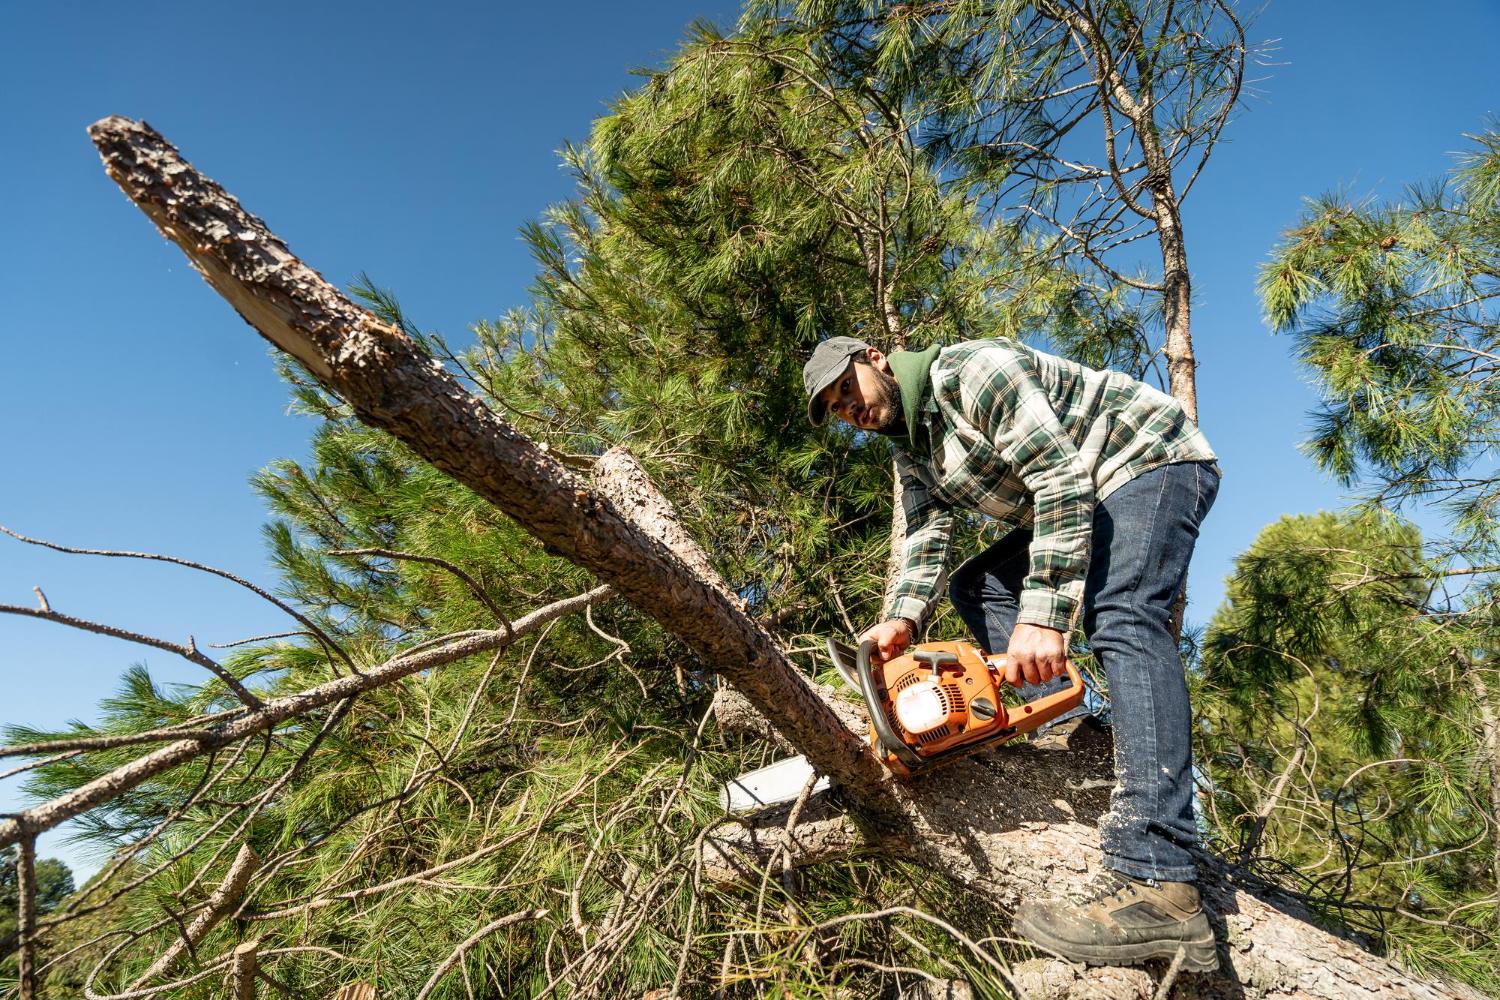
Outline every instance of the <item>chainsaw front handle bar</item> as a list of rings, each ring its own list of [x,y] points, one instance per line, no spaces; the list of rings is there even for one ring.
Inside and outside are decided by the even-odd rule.
[[[854,670],[853,663],[857,656],[857,649],[830,637],[826,642],[826,647],[829,653],[830,659],[839,675],[851,689],[860,690],[860,686]]]
[[[873,726],[880,742],[886,751],[892,754],[910,769],[914,771],[928,763],[895,734],[890,725],[880,699],[877,695],[871,669],[872,654],[877,647],[873,640],[867,638],[858,646],[856,669],[860,690]]]

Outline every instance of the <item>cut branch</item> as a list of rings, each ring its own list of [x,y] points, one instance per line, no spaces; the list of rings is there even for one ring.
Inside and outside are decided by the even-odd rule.
[[[138,989],[170,969],[215,926],[223,919],[242,897],[250,879],[260,866],[261,858],[248,844],[242,844],[219,887],[212,893],[202,909],[184,931],[132,985],[130,989]],[[236,949],[236,964],[240,960]]]
[[[258,972],[257,952],[259,945],[258,940],[253,940],[237,945],[232,954],[231,972],[232,978],[232,1000],[255,1000],[255,982]]]

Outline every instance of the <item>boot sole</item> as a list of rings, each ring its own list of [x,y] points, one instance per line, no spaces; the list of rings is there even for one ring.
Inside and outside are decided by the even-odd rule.
[[[1066,941],[1049,935],[1024,920],[1019,920],[1014,929],[1036,945],[1075,961],[1090,965],[1137,965],[1149,959],[1174,959],[1180,949],[1185,951],[1183,969],[1196,972],[1213,972],[1219,970],[1220,964],[1212,931],[1202,938],[1176,941],[1166,940],[1118,945],[1084,945]]]

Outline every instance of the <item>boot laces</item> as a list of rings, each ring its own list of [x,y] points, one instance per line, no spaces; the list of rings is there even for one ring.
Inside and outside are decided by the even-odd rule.
[[[1140,895],[1138,889],[1143,886],[1160,887],[1154,880],[1137,880],[1116,870],[1106,868],[1082,886],[1073,894],[1073,898],[1080,903],[1102,902],[1106,899],[1112,899],[1117,903],[1124,903],[1127,898],[1133,898]]]

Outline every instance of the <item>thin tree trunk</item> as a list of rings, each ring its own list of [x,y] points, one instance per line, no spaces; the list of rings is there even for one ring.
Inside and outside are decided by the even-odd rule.
[[[886,330],[888,343],[883,346],[886,353],[907,350],[907,341],[900,311],[896,301],[894,283],[889,280],[884,254],[885,240],[870,236],[857,240],[865,257],[872,297]],[[892,515],[882,593],[882,602],[879,621],[889,620],[894,612],[895,591],[902,575],[902,553],[905,543],[907,526],[904,503],[904,492],[897,465],[892,462]]]
[[[1495,938],[1496,949],[1500,951],[1500,714],[1478,667],[1471,665],[1470,672],[1480,719],[1483,753],[1486,758],[1490,787],[1490,815],[1493,847],[1492,870],[1495,880],[1497,923]]]
[[[37,987],[35,959],[36,900],[35,851],[35,838],[28,837],[20,841],[17,862],[19,960],[19,1000],[33,1000]]]
[[[1163,266],[1165,342],[1170,394],[1181,403],[1189,418],[1197,424],[1196,367],[1191,332],[1191,282],[1184,236],[1176,198],[1169,175],[1157,179],[1153,192]]]
[[[885,853],[928,865],[1005,910],[1029,895],[1075,888],[1101,860],[1095,824],[1108,799],[1099,779],[1108,772],[1107,754],[1053,751],[1031,745],[976,755],[912,782],[899,782],[877,762],[857,735],[791,666],[781,649],[712,582],[597,491],[577,478],[464,389],[404,336],[353,306],[217,185],[195,172],[154,130],[123,118],[109,118],[90,128],[110,175],[219,292],[270,341],[293,355],[368,424],[385,429],[451,476],[511,515],[551,551],[587,568],[683,639],[704,664],[729,679],[768,721],[838,785],[840,797],[857,812],[865,837]],[[1252,997],[1369,998],[1372,988],[1389,997],[1480,996],[1472,990],[1444,987],[1407,975],[1385,960],[1313,927],[1292,902],[1267,903],[1227,884],[1221,864],[1204,857],[1205,895],[1226,946],[1224,975],[1186,978],[1175,987],[1179,998],[1237,993]],[[1075,996],[1097,991],[1093,981],[1067,973],[1042,978],[1064,985],[1050,996]]]
[[[1178,198],[1174,187],[1171,157],[1162,145],[1154,115],[1155,97],[1147,80],[1141,93],[1132,93],[1121,74],[1114,53],[1094,16],[1085,10],[1047,5],[1048,16],[1067,24],[1091,49],[1098,82],[1110,166],[1118,192],[1129,209],[1154,221],[1163,265],[1162,293],[1169,394],[1182,405],[1188,417],[1197,424],[1196,367],[1191,332],[1191,280]],[[1130,120],[1146,169],[1145,185],[1152,199],[1149,206],[1140,205],[1128,192],[1115,159],[1115,139],[1112,106]],[[1180,639],[1187,607],[1186,577],[1172,604],[1168,625],[1174,640]],[[1139,40],[1141,32],[1132,25],[1131,34]]]
[[[889,620],[893,615],[896,601],[895,592],[901,578],[903,562],[902,556],[905,545],[907,524],[904,503],[904,492],[899,473],[899,467],[893,463],[892,514],[888,542],[888,551],[883,586],[883,594],[880,621]]]

